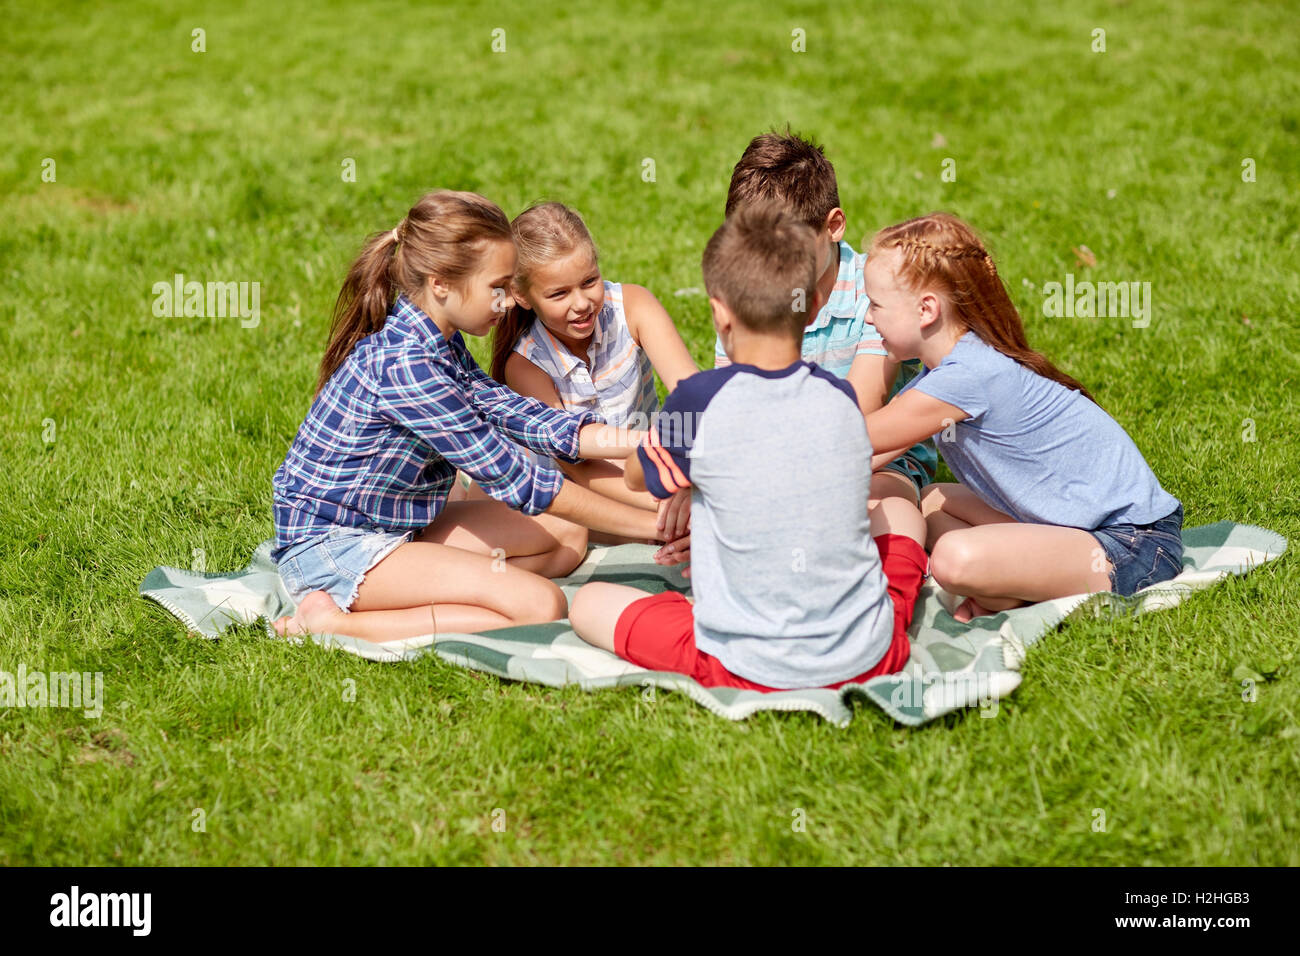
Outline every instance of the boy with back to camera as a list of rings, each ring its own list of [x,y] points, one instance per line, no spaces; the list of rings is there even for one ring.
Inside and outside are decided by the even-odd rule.
[[[736,212],[717,230],[704,252],[703,271],[717,333],[730,363],[681,381],[624,472],[629,488],[647,489],[659,500],[690,488],[695,605],[675,591],[651,596],[635,588],[603,582],[582,586],[571,603],[570,620],[578,636],[645,668],[685,673],[702,684],[763,691],[838,686],[900,671],[911,653],[906,631],[926,569],[925,523],[917,507],[902,497],[887,496],[868,514],[871,448],[857,396],[849,383],[800,357],[804,330],[822,306],[815,230],[778,205],[758,203]]]
[[[918,360],[898,362],[890,358],[868,315],[869,303],[864,280],[865,255],[854,250],[844,238],[847,226],[833,166],[818,144],[789,131],[758,135],[748,145],[732,172],[724,215],[729,216],[753,203],[776,202],[817,232],[818,280],[821,308],[802,333],[801,356],[852,384],[864,416],[878,410],[922,369]],[[874,472],[871,484],[871,501],[898,495],[919,506],[919,494],[936,478],[937,454],[933,439],[925,439]],[[728,361],[720,340],[715,347],[715,367],[724,367]],[[817,493],[813,484],[808,493]]]

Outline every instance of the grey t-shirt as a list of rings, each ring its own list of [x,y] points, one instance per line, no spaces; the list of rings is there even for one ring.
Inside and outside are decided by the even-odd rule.
[[[936,368],[925,370],[900,390],[900,396],[912,388],[959,408],[971,417],[938,434],[936,445],[955,477],[989,505],[1022,522],[1059,525],[1091,530],[1118,523],[1149,524],[1171,513],[1180,502],[1164,490],[1132,439],[1107,412],[1078,392],[1029,370],[968,330]]]
[[[815,365],[801,361],[778,371],[741,364],[700,372],[680,382],[653,423],[649,443],[638,451],[651,494],[664,499],[681,487],[692,487],[691,540],[696,645],[738,676],[775,688],[814,688],[852,678],[872,668],[883,657],[892,641],[894,614],[867,513],[871,447],[852,386]]]

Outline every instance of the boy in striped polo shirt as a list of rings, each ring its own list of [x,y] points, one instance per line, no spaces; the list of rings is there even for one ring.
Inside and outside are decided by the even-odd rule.
[[[726,216],[756,202],[777,202],[816,231],[819,257],[818,288],[823,307],[803,333],[802,357],[852,384],[864,416],[879,409],[921,369],[915,359],[899,364],[889,359],[877,332],[867,319],[869,303],[864,284],[865,257],[843,240],[847,222],[839,201],[835,171],[819,145],[787,132],[762,134],[751,141],[732,173],[726,205]],[[933,440],[928,438],[873,474],[870,495],[873,504],[883,497],[898,496],[918,505],[921,489],[933,482],[938,458]],[[729,364],[719,339],[715,347],[715,368]]]

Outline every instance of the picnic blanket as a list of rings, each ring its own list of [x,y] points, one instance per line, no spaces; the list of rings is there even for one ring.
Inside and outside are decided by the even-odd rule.
[[[681,692],[719,716],[738,721],[759,710],[808,710],[841,727],[850,723],[854,699],[872,702],[901,724],[916,726],[965,707],[979,707],[984,714],[996,713],[997,701],[1017,689],[1025,651],[1072,614],[1139,614],[1175,606],[1191,593],[1281,556],[1287,539],[1266,529],[1226,521],[1184,530],[1184,570],[1179,576],[1125,598],[1109,592],[1065,597],[959,623],[950,615],[959,600],[926,580],[909,631],[913,654],[902,672],[835,690],[819,689],[768,693],[702,686],[685,675],[645,670],[580,640],[565,620],[473,634],[434,634],[381,644],[335,635],[311,635],[313,642],[377,661],[401,661],[432,653],[454,664],[509,679],[553,686],[576,684],[588,690],[623,686],[667,688]],[[196,572],[166,566],[153,569],[140,586],[139,595],[157,602],[197,634],[215,640],[228,626],[262,621],[269,637],[283,641],[270,622],[295,610],[270,556],[271,540],[261,542],[245,569],[229,573]],[[588,581],[613,581],[657,593],[670,589],[689,594],[689,581],[678,568],[655,565],[649,544],[592,548],[583,564],[572,575],[557,581],[568,597]]]

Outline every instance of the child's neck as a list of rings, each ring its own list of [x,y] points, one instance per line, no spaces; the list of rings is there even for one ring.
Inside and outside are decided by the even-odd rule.
[[[594,330],[582,339],[575,339],[569,336],[558,333],[548,328],[548,332],[576,358],[585,363],[589,362],[589,350],[594,337]]]
[[[925,366],[930,369],[937,368],[942,361],[954,348],[956,343],[967,330],[961,327],[955,322],[943,320],[940,328],[923,340],[918,357]]]
[[[758,333],[737,328],[733,332],[729,357],[733,363],[752,365],[765,370],[779,370],[787,368],[802,358],[799,343],[792,341],[788,334],[774,334]]]
[[[832,245],[833,254],[829,263],[823,274],[819,277],[818,284],[819,299],[823,304],[828,302],[834,288],[835,283],[838,277],[840,258],[839,243],[835,241]]]
[[[409,296],[412,303],[429,317],[447,342],[450,342],[457,329],[451,322],[450,316],[436,301],[432,301],[422,294],[417,293]]]

